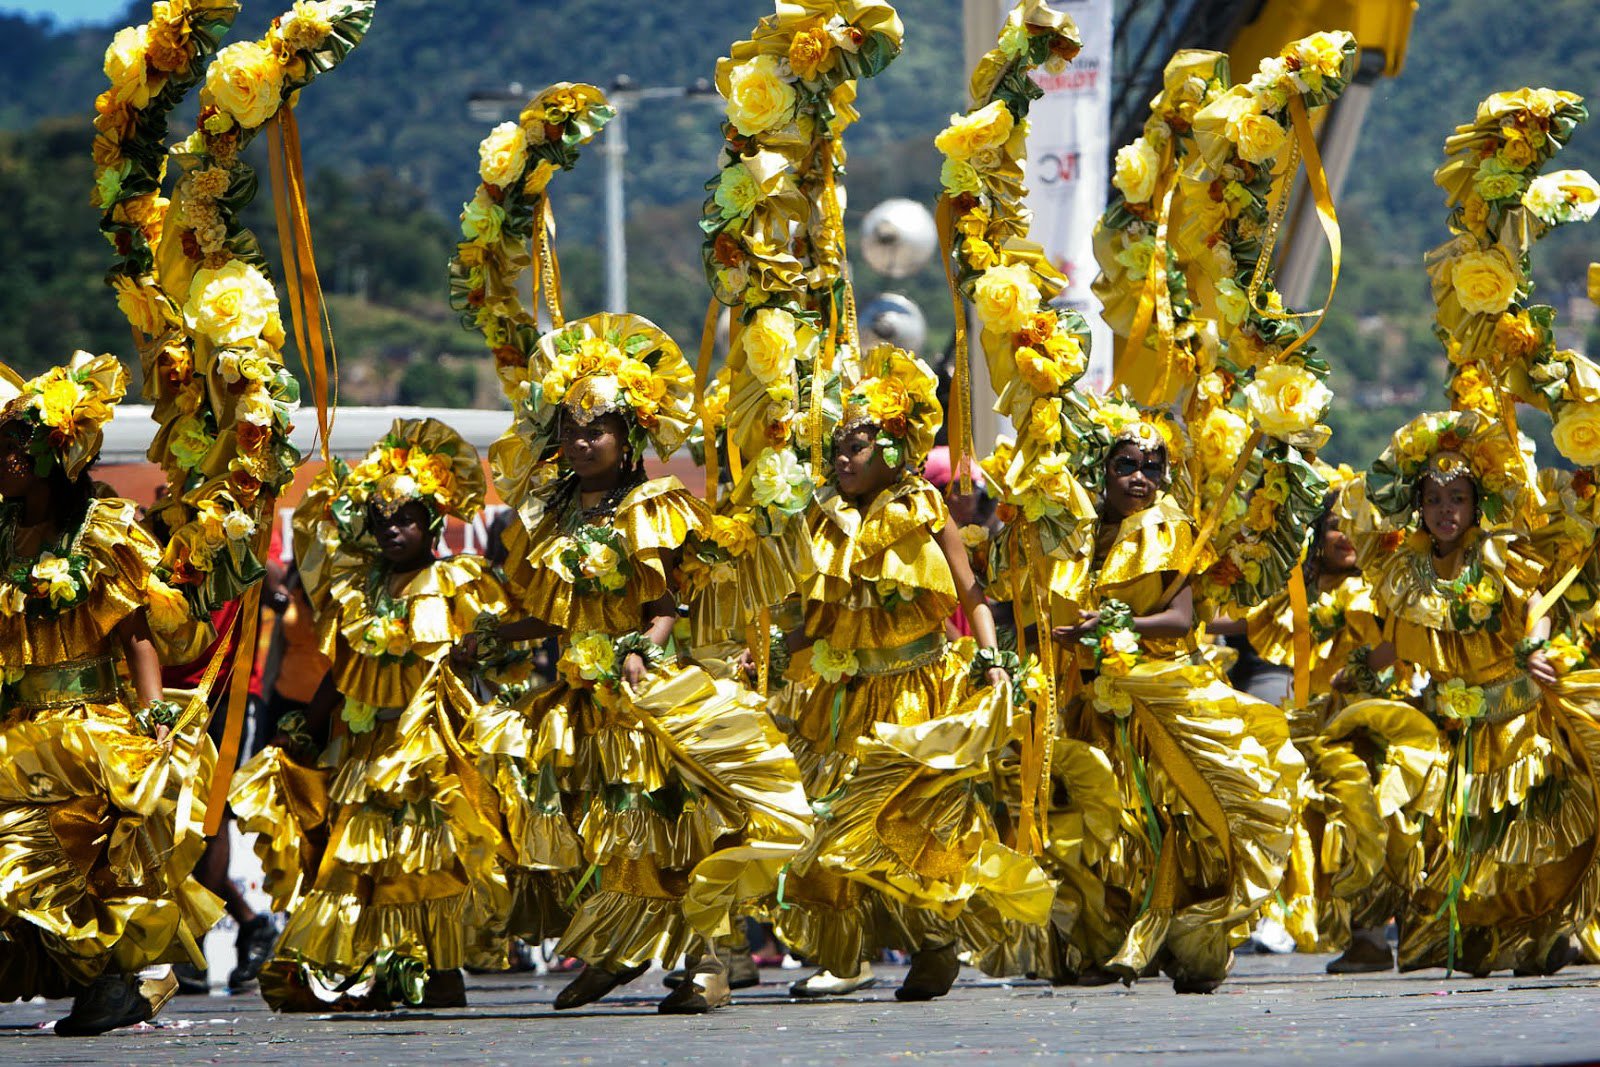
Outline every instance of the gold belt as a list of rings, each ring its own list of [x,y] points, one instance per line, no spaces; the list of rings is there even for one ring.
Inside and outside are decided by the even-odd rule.
[[[56,664],[48,667],[26,667],[17,685],[18,702],[23,710],[34,711],[71,707],[87,703],[114,703],[117,699],[117,678],[113,662],[108,656],[93,659]]]
[[[857,675],[868,677],[890,675],[908,672],[936,663],[944,654],[948,644],[945,634],[936,631],[903,645],[891,648],[853,650],[858,664]]]
[[[1538,705],[1541,699],[1541,690],[1529,675],[1523,673],[1477,687],[1483,692],[1483,713],[1473,721],[1477,723],[1500,723],[1530,712]],[[1435,688],[1430,687],[1424,697],[1424,709],[1432,715],[1438,716]]]

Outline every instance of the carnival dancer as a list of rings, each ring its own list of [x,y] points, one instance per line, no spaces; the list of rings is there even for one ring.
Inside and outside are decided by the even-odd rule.
[[[694,379],[675,342],[638,316],[601,314],[573,322],[541,338],[523,373],[529,385],[517,407],[517,421],[491,452],[500,491],[520,516],[506,532],[507,580],[521,620],[483,631],[463,647],[478,656],[505,642],[556,636],[561,646],[557,680],[518,701],[528,731],[523,748],[503,730],[485,749],[523,762],[523,789],[502,794],[517,833],[518,863],[533,870],[580,873],[577,887],[564,903],[578,907],[557,951],[584,960],[586,969],[555,998],[557,1010],[588,1004],[641,974],[652,963],[700,951],[698,966],[658,1005],[662,1013],[700,1013],[728,1003],[728,982],[706,940],[728,935],[735,906],[771,893],[782,868],[809,835],[809,813],[792,758],[757,697],[737,682],[670,661],[666,648],[678,615],[677,581],[684,557],[710,542],[712,517],[675,477],[648,478],[642,462],[647,444],[670,456],[688,435]]]
[[[934,376],[920,360],[886,344],[868,352],[833,437],[832,481],[809,515],[809,534],[818,573],[801,585],[805,624],[774,642],[799,693],[779,712],[819,819],[816,843],[791,871],[777,915],[782,938],[821,969],[791,986],[795,996],[846,994],[874,983],[870,962],[886,948],[910,952],[912,963],[896,999],[927,1000],[947,994],[958,973],[959,921],[975,896],[985,895],[987,912],[1038,923],[1048,911],[1051,889],[1036,865],[1001,844],[992,819],[987,783],[993,758],[1016,735],[1011,696],[1017,657],[997,650],[994,622],[957,527],[951,521],[941,493],[919,474],[941,420]],[[944,625],[959,603],[977,640],[949,643]]]
[[[275,743],[238,771],[230,797],[242,830],[261,834],[256,846],[276,905],[293,907],[273,959],[261,972],[262,995],[276,1011],[379,1009],[394,1006],[459,1006],[466,1002],[460,967],[499,959],[509,898],[500,861],[504,844],[498,802],[478,773],[476,756],[463,742],[481,711],[469,684],[445,659],[455,643],[481,620],[504,613],[504,591],[479,556],[434,557],[434,548],[447,515],[469,520],[483,501],[484,478],[477,452],[452,429],[434,420],[396,420],[389,434],[353,469],[340,462],[320,475],[296,513],[296,558],[331,668],[303,715],[285,718]]]
[[[214,754],[200,721],[181,723],[179,707],[163,700],[155,630],[181,641],[189,618],[183,598],[155,574],[162,552],[137,521],[137,505],[101,494],[86,472],[99,453],[104,425],[126,390],[126,371],[113,357],[77,353],[70,362],[26,383],[0,368],[0,666],[0,1000],[73,996],[73,1010],[55,1026],[62,1037],[97,1034],[152,1018],[177,989],[169,964],[183,960],[204,967],[198,942],[221,914],[220,903],[188,878],[204,846],[202,818],[189,785],[206,780]]]
[[[1064,735],[1091,742],[1109,758],[1122,791],[1122,831],[1094,868],[1104,891],[1103,907],[1082,907],[1072,934],[1085,981],[1113,975],[1129,982],[1159,966],[1182,993],[1214,991],[1231,968],[1232,949],[1245,938],[1247,922],[1280,882],[1290,848],[1293,794],[1304,769],[1282,710],[1230,688],[1198,644],[1194,594],[1187,576],[1204,564],[1193,521],[1170,493],[1172,465],[1185,446],[1181,430],[1165,417],[1113,400],[1090,402],[1086,439],[1101,443],[1085,454],[1104,457],[1087,472],[1102,502],[1091,540],[1077,551],[1079,588],[1065,597],[1083,611],[1076,623],[1053,626],[1052,637],[1064,649],[1076,652],[1084,684],[1063,676],[1061,692],[1077,692],[1064,709]],[[1054,597],[1073,585],[1064,577]]]
[[[1536,608],[1543,568],[1520,525],[1532,480],[1527,458],[1505,427],[1476,410],[1421,414],[1399,430],[1367,476],[1367,496],[1387,521],[1368,570],[1385,626],[1381,644],[1355,652],[1337,684],[1370,692],[1378,688],[1368,676],[1396,664],[1429,674],[1421,705],[1436,724],[1448,755],[1446,787],[1434,810],[1422,813],[1421,848],[1403,889],[1399,965],[1402,971],[1441,966],[1480,975],[1509,968],[1528,974],[1553,974],[1577,955],[1570,935],[1593,911],[1600,879],[1596,866],[1596,762],[1600,747],[1593,711],[1600,696],[1592,672],[1562,673],[1573,661],[1549,642],[1550,620]],[[1335,737],[1344,731],[1343,718],[1363,715],[1371,701],[1357,701],[1331,720],[1325,732]]]

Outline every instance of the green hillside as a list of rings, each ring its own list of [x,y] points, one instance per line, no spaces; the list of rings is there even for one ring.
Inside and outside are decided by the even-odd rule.
[[[455,212],[475,184],[475,144],[486,128],[467,115],[468,94],[518,81],[530,91],[555,80],[605,83],[624,73],[641,85],[682,84],[711,75],[717,56],[771,7],[765,0],[662,1],[625,7],[586,0],[443,2],[436,0],[383,0],[368,40],[341,70],[306,93],[300,109],[321,267],[332,298],[347,400],[494,401],[482,355],[446,309],[444,267],[453,240]],[[1458,0],[1420,10],[1405,75],[1380,85],[1340,207],[1348,253],[1334,313],[1320,340],[1343,393],[1363,387],[1363,403],[1337,405],[1335,458],[1369,459],[1395,422],[1439,400],[1440,356],[1431,334],[1422,251],[1443,238],[1444,211],[1431,177],[1443,138],[1490,92],[1530,83],[1584,91],[1600,66],[1600,40],[1572,31],[1586,24],[1587,0],[1545,0],[1537,20],[1508,21],[1490,0]],[[89,206],[88,115],[101,83],[100,56],[112,28],[55,33],[40,23],[0,16],[0,189],[9,222],[0,239],[0,351],[23,368],[44,365],[76,346],[133,354],[99,272],[109,263]],[[654,318],[687,345],[697,336],[705,305],[695,222],[719,141],[715,103],[694,100],[647,104],[633,115],[628,166],[631,309]],[[885,196],[906,195],[931,203],[938,181],[931,137],[963,99],[958,0],[904,0],[898,6],[908,26],[905,54],[861,93],[862,122],[849,133],[851,220]],[[593,155],[554,185],[570,311],[600,309],[600,159]],[[1544,243],[1535,262],[1542,297],[1560,305],[1581,289],[1594,238],[1575,227]],[[932,347],[948,338],[950,315],[939,270],[900,284],[929,313]],[[1600,130],[1584,130],[1559,163],[1600,170]],[[278,7],[251,2],[232,39],[257,35]],[[1395,406],[1371,406],[1379,384],[1403,399]],[[859,268],[857,286],[865,298],[880,281]],[[257,226],[270,246],[268,217],[258,204]]]

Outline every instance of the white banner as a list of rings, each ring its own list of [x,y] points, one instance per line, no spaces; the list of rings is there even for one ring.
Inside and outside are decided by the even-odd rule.
[[[1113,336],[1100,315],[1100,304],[1090,289],[1098,270],[1092,251],[1094,225],[1105,209],[1110,177],[1110,134],[1113,0],[1057,0],[1054,6],[1073,17],[1084,45],[1078,57],[1057,74],[1038,69],[1032,77],[1046,94],[1031,105],[1027,154],[1028,204],[1033,213],[1032,238],[1041,245],[1047,258],[1069,278],[1069,287],[1058,301],[1082,313],[1090,324],[1093,339],[1091,361],[1083,382],[1087,388],[1102,392],[1111,381]]]

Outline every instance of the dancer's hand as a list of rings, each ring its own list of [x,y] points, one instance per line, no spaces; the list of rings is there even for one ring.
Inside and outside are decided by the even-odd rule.
[[[643,656],[636,652],[628,655],[623,662],[621,672],[621,680],[632,689],[636,690],[641,687],[648,673],[648,668]]]
[[[154,740],[160,746],[164,753],[170,754],[174,746],[174,741],[170,727],[163,725],[157,725],[155,729]]]
[[[1528,655],[1527,662],[1529,674],[1538,685],[1546,689],[1553,689],[1559,685],[1559,677],[1554,667],[1543,650],[1535,650]]]
[[[743,675],[746,679],[752,682],[756,681],[759,671],[756,659],[752,651],[747,648],[741,651],[735,663],[736,671]]]
[[[1355,682],[1348,669],[1340,669],[1330,681],[1330,686],[1335,692],[1346,693],[1355,690]]]
[[[1100,613],[1096,611],[1084,613],[1077,624],[1070,626],[1057,626],[1052,629],[1052,637],[1057,643],[1070,648],[1075,647],[1082,638],[1090,632],[1100,623]]]
[[[451,666],[461,673],[469,673],[477,669],[479,657],[479,641],[476,633],[468,632],[451,649],[449,659]]]
[[[996,667],[988,670],[986,675],[989,685],[997,689],[1005,689],[1009,687],[1011,682],[1010,675],[1003,669]]]

